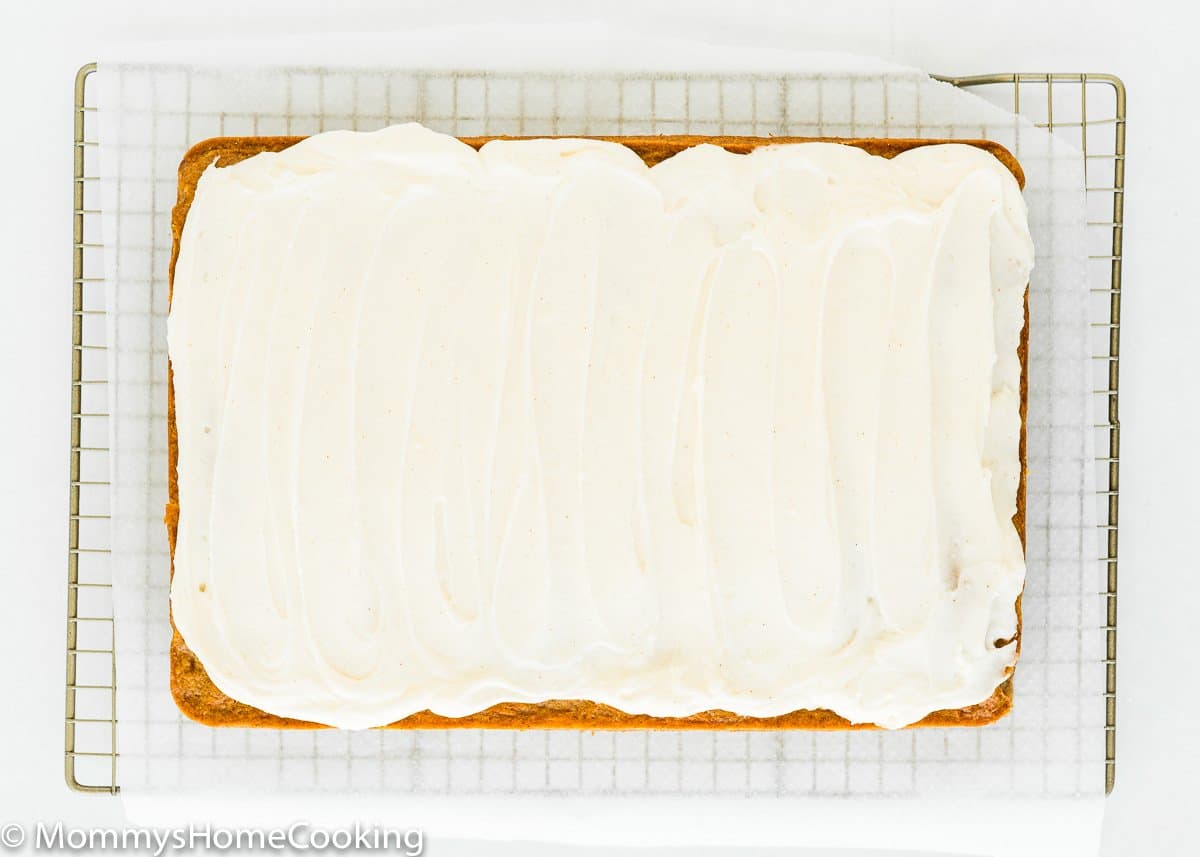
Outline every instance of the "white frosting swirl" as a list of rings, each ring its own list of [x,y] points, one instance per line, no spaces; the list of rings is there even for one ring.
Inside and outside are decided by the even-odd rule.
[[[1015,661],[1016,603],[1024,581],[1023,551],[1012,521],[1019,478],[1019,335],[1033,254],[1022,197],[1010,172],[990,154],[965,144],[919,147],[888,161],[836,143],[765,146],[746,156],[698,145],[652,168],[618,144],[575,139],[491,142],[479,150],[412,124],[371,133],[333,132],[202,175],[182,236],[169,324],[179,446],[179,524],[171,599],[177,627],[222,692],[268,712],[348,728],[379,726],[424,709],[459,717],[498,703],[583,698],[635,713],[674,717],[717,708],[759,717],[815,707],[892,728],[988,698]]]

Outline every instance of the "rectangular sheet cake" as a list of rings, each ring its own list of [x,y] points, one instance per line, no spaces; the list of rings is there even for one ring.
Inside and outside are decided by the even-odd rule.
[[[989,142],[669,137],[462,141],[410,124],[371,133],[333,132],[310,138],[220,138],[196,145],[181,164],[171,281],[169,427],[174,695],[186,715],[213,725],[285,727],[788,728],[986,724],[1010,710],[1023,581],[1026,292],[1033,256],[1015,159]]]

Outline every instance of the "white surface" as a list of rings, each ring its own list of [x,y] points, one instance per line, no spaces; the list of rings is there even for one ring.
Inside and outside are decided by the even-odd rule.
[[[999,857],[1026,857],[1043,853],[1063,857],[1095,854],[1102,810],[1101,801],[929,799],[868,802],[870,825],[862,825],[863,807],[856,799],[816,798],[789,803],[781,819],[780,804],[736,798],[697,798],[689,796],[646,800],[635,797],[611,797],[604,800],[554,800],[555,810],[537,823],[537,839],[574,844],[586,830],[589,845],[558,846],[559,853],[636,855],[655,854],[680,841],[680,829],[699,847],[691,852],[706,855],[761,848],[764,854],[789,853],[777,847],[781,827],[809,845],[798,853],[847,857],[871,848],[870,855],[980,854],[978,843],[986,839],[989,854]],[[459,829],[477,819],[488,819],[487,843],[473,846],[473,854],[510,853],[503,846],[535,838],[523,806],[529,799],[515,796],[502,799],[472,795],[448,800],[418,796],[403,799],[400,811],[394,798],[354,799],[338,796],[323,799],[320,817],[324,826],[339,827],[362,819],[385,818],[393,825],[423,824],[438,855],[443,839],[432,831]],[[293,800],[273,797],[250,802],[221,797],[207,802],[225,823],[237,826],[285,826],[298,816]],[[168,797],[139,798],[137,818],[155,819],[155,825],[184,826],[195,817],[195,810]],[[930,832],[912,818],[936,818],[941,850],[929,853]],[[845,830],[856,829],[856,848],[845,849]],[[636,830],[639,842],[655,851],[625,848]],[[528,845],[534,854],[551,854],[552,846]],[[995,819],[1001,815],[1017,823],[996,826]]]
[[[705,36],[737,40],[763,36],[788,47],[840,39],[848,50],[872,51],[934,69],[962,73],[1019,68],[1114,71],[1124,77],[1131,91],[1131,120],[1123,374],[1123,468],[1120,756],[1117,792],[1108,802],[1104,854],[1129,854],[1148,837],[1159,854],[1185,853],[1191,842],[1186,822],[1196,795],[1196,774],[1175,741],[1186,736],[1200,700],[1196,683],[1179,679],[1191,670],[1191,621],[1200,595],[1186,538],[1199,510],[1193,492],[1200,474],[1191,453],[1198,391],[1185,381],[1195,365],[1193,323],[1200,314],[1200,297],[1188,281],[1190,229],[1200,217],[1189,153],[1178,142],[1198,135],[1189,81],[1175,74],[1188,54],[1188,26],[1159,9],[1097,24],[1087,37],[1073,27],[1083,4],[1016,3],[978,23],[945,14],[934,4],[905,4],[903,15],[864,15],[860,6],[830,19],[784,13],[767,28],[757,16],[719,22],[717,4],[689,4],[686,22],[660,4],[642,3],[620,16],[670,24]],[[5,686],[23,688],[25,702],[7,709],[1,807],[14,820],[66,817],[76,824],[113,823],[121,818],[115,801],[67,794],[61,780],[63,595],[66,476],[69,197],[70,83],[76,67],[92,55],[98,33],[122,37],[165,36],[183,30],[211,34],[232,28],[276,31],[280,18],[268,13],[201,13],[180,16],[158,12],[148,3],[109,3],[105,9],[125,12],[116,19],[71,21],[65,8],[46,3],[17,20],[8,6],[1,26],[4,72],[0,80],[9,122],[0,140],[6,162],[22,164],[10,173],[0,229],[10,310],[4,329],[4,400],[18,405],[4,427],[5,470],[11,482],[0,523],[9,553],[1,618]],[[362,13],[367,4],[346,3],[334,25],[320,12],[321,4],[290,3],[286,17],[292,27],[314,30],[414,23],[431,18],[424,12]],[[444,843],[430,847],[440,854],[453,850]]]

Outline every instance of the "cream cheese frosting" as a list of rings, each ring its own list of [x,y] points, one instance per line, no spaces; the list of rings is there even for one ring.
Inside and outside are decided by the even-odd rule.
[[[1016,659],[1016,600],[1024,584],[1023,548],[1013,522],[1019,478],[1019,339],[1033,250],[1020,191],[1011,173],[988,152],[959,143],[915,148],[889,160],[835,143],[766,145],[744,156],[701,144],[650,168],[621,144],[581,139],[488,142],[480,151],[415,124],[368,133],[332,132],[202,174],[182,234],[168,328],[178,436],[179,521],[171,595],[175,625],[223,693],[270,713],[352,729],[383,725],[422,710],[460,717],[502,702],[587,699],[633,713],[677,717],[715,708],[760,717],[819,707],[891,729],[990,697]]]

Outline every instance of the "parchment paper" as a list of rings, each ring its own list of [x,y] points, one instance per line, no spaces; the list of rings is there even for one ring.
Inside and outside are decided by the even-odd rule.
[[[1103,792],[1103,634],[1093,486],[1083,156],[1049,132],[925,74],[871,60],[828,55],[761,54],[625,37],[591,27],[568,32],[434,33],[248,44],[145,46],[114,50],[97,75],[111,389],[114,604],[117,649],[119,780],[127,803],[231,790],[369,797],[467,795],[481,807],[460,830],[488,836],[487,818],[527,814],[533,839],[550,797],[582,797],[613,805],[632,798],[666,807],[736,796],[742,809],[780,819],[778,842],[797,841],[786,820],[802,798],[860,796],[924,800],[966,796],[984,800],[1097,796]],[[189,145],[213,135],[313,133],[336,128],[370,129],[409,119],[455,134],[619,134],[662,133],[990,138],[1008,146],[1022,163],[1037,258],[1031,288],[1027,581],[1021,661],[1016,674],[1014,714],[980,729],[840,733],[512,732],[286,732],[206,728],[180,716],[168,692],[168,554],[162,514],[166,498],[165,314],[176,165]],[[848,828],[844,845],[870,842]],[[634,824],[623,841],[646,841]]]

